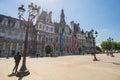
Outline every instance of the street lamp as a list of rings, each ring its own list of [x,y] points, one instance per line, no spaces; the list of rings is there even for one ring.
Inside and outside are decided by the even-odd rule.
[[[110,54],[113,58],[114,56],[112,52],[113,47],[112,42],[113,42],[113,38],[109,37],[107,40],[109,44],[109,47],[108,45],[110,52]]]
[[[25,36],[24,49],[23,58],[22,65],[19,72],[17,72],[16,76],[19,77],[21,77],[29,75],[31,73],[27,70],[26,65],[26,56],[27,52],[28,40],[28,32],[30,25],[33,21],[39,12],[40,7],[37,7],[37,5],[34,6],[32,2],[29,6],[28,4],[29,11],[28,9],[29,13],[28,18],[28,21],[26,21],[23,17],[22,18],[24,11],[25,13],[24,5],[20,5],[22,6],[18,8],[19,11],[18,16],[19,14],[19,19],[21,19],[25,21],[26,22],[28,22],[26,24],[26,32]]]
[[[94,51],[93,55],[94,57],[93,61],[98,61],[98,59],[96,57],[96,44],[95,40],[98,35],[98,32],[93,30],[92,28],[91,32],[94,33],[92,34],[96,36],[93,36],[93,41]]]

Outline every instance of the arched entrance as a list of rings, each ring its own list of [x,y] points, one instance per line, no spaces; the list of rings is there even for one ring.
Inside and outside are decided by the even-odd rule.
[[[45,47],[45,51],[48,56],[50,54],[52,57],[52,47],[49,45],[48,45]]]

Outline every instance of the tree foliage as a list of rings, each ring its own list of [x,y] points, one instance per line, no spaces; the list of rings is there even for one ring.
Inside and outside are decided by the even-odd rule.
[[[101,44],[101,48],[104,50],[112,50],[110,49],[115,50],[120,50],[120,42],[115,42],[103,41]]]
[[[98,46],[96,46],[96,50],[100,52],[102,52],[101,48]]]
[[[120,42],[117,42],[116,46],[117,50],[120,50]]]

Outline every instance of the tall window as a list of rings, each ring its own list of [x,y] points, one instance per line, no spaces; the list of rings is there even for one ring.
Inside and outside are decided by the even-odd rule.
[[[8,19],[6,18],[4,18],[2,22],[2,26],[3,25],[7,26],[8,24]]]
[[[46,42],[48,42],[48,37],[46,37]]]
[[[42,41],[45,41],[45,35],[42,36]]]
[[[39,41],[41,41],[41,35],[39,35]]]
[[[20,40],[23,40],[23,34],[21,32],[20,36]]]
[[[14,32],[14,37],[16,40],[17,36],[17,32]]]
[[[20,26],[20,24],[18,20],[15,24],[15,28],[19,28]]]
[[[44,31],[45,27],[43,24],[43,27],[42,25]]]
[[[9,29],[8,31],[7,29],[5,32],[5,37],[8,38],[10,33]]]
[[[13,27],[13,22],[10,22],[10,27]]]
[[[58,37],[56,37],[56,42],[58,42]]]
[[[51,38],[51,42],[53,42],[53,38]]]
[[[0,37],[3,37],[4,36],[3,29],[0,29]]]
[[[21,28],[24,29],[25,27],[24,23],[23,25],[22,23]]]
[[[51,28],[51,32],[53,32],[53,28]]]
[[[46,31],[48,31],[48,26],[46,26]]]
[[[40,30],[41,28],[41,23],[39,26]]]

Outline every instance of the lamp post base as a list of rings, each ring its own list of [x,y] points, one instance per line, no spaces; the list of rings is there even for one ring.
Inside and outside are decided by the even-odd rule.
[[[93,61],[98,61],[98,59],[96,57],[96,53],[93,54],[94,57]]]
[[[16,76],[19,77],[23,77],[29,75],[30,73],[27,69],[25,65],[22,65],[22,66],[19,72],[16,73]]]
[[[94,58],[93,61],[98,61],[98,59],[96,58]]]
[[[27,70],[23,71],[20,71],[16,73],[16,76],[19,77],[23,77],[29,75],[31,73]]]

